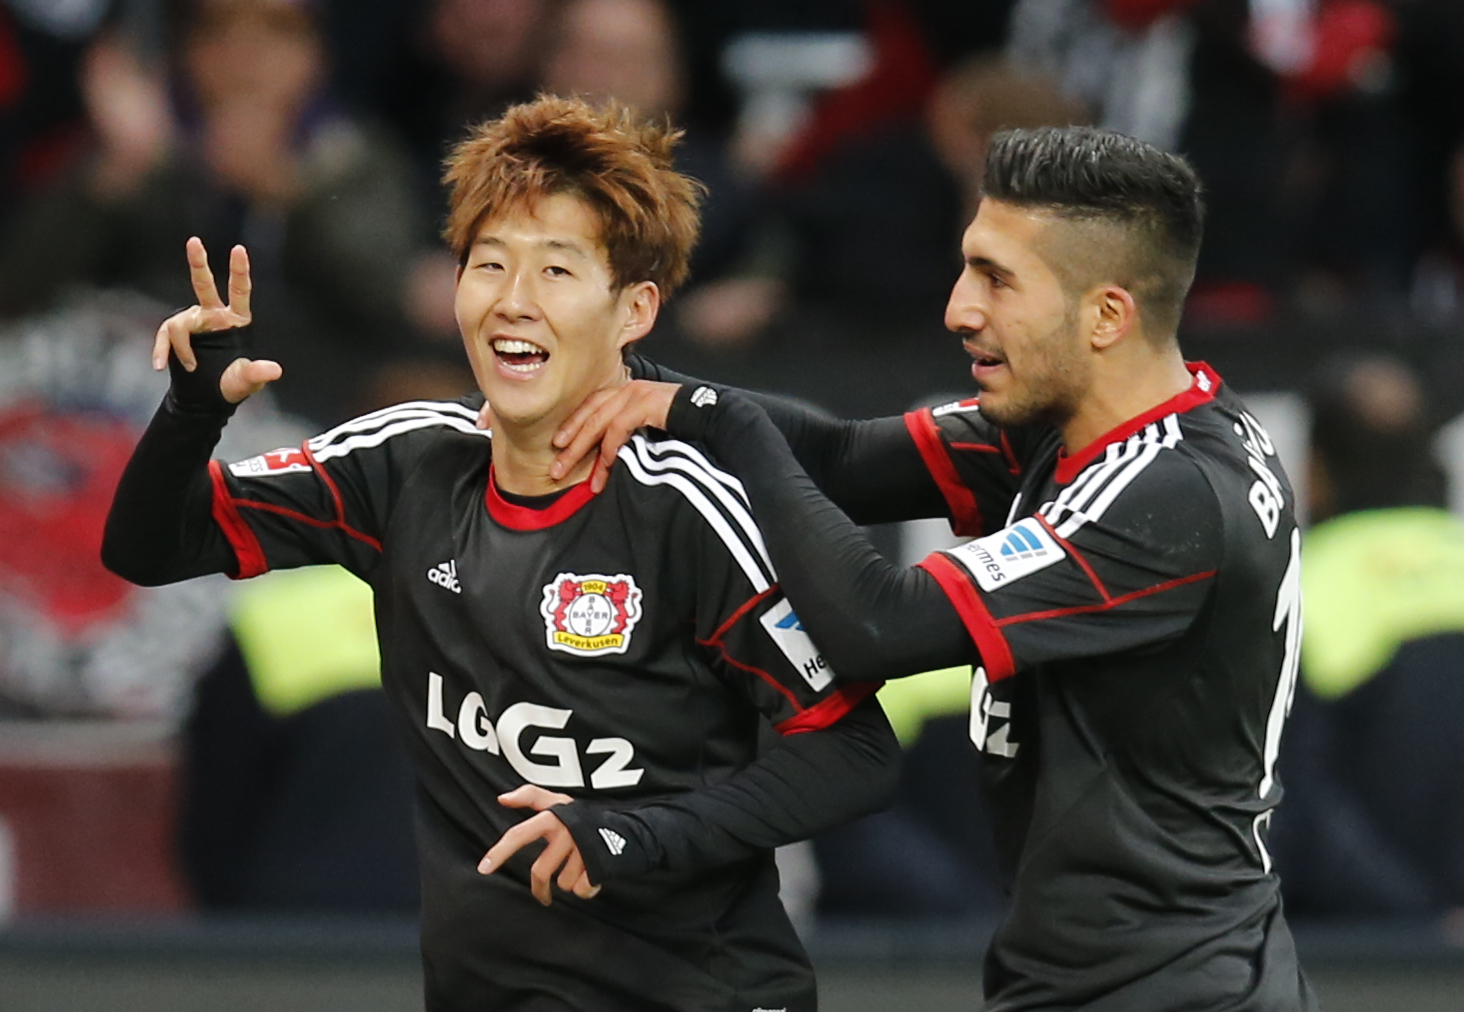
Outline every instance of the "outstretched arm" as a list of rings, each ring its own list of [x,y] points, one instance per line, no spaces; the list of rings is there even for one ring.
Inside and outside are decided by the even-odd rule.
[[[251,322],[249,260],[242,245],[231,250],[228,306],[220,299],[201,240],[192,237],[186,250],[198,304],[167,319],[158,330],[153,351],[153,368],[170,370],[171,387],[124,470],[107,519],[101,555],[107,569],[137,584],[156,586],[210,573],[233,571],[236,557],[212,516],[212,489],[207,464],[224,426],[240,402],[282,374],[277,363],[238,357],[239,330]]]
[[[874,524],[948,515],[948,508],[902,417],[895,416],[864,420],[842,420],[811,406],[788,398],[752,391],[738,391],[762,407],[782,435],[801,466],[830,500],[859,524]],[[629,356],[629,366],[634,377],[694,388],[703,382],[636,355]]]
[[[804,468],[825,493],[861,525],[949,515],[949,509],[902,417],[845,421],[789,399],[751,392],[743,394],[764,407]],[[591,482],[595,492],[602,490],[619,450],[640,427],[664,428],[666,414],[677,385],[697,386],[698,382],[634,355],[630,356],[631,374],[643,381],[594,392],[561,427],[553,442],[561,449],[550,471],[555,478],[569,474],[580,460],[599,451]],[[486,428],[492,423],[490,407],[485,405],[479,425]]]
[[[956,610],[933,577],[923,569],[898,567],[879,554],[856,525],[825,497],[796,460],[762,406],[739,391],[680,387],[666,423],[671,434],[702,442],[743,482],[784,591],[840,681],[876,681],[975,661],[977,652]]]
[[[548,845],[532,869],[532,888],[541,902],[549,902],[551,881],[583,897],[592,896],[605,881],[632,877],[652,870],[693,871],[733,862],[812,835],[885,807],[899,778],[899,745],[875,699],[868,698],[829,728],[787,736],[761,758],[721,783],[636,808],[620,810],[527,786],[500,799],[505,805],[538,809],[539,813],[510,830],[486,854],[478,869],[490,874],[530,840],[545,839]]]

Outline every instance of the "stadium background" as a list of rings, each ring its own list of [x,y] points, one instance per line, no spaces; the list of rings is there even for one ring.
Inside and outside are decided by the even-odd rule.
[[[1277,857],[1304,961],[1330,1010],[1464,1008],[1464,606],[1464,529],[1442,508],[1464,501],[1464,5],[1438,0],[0,0],[0,1009],[418,1009],[407,774],[384,727],[361,588],[333,573],[145,592],[121,586],[95,559],[104,509],[127,451],[162,393],[144,350],[159,319],[189,301],[181,242],[200,233],[216,254],[244,240],[255,258],[258,347],[287,366],[275,399],[241,412],[222,454],[256,453],[384,403],[469,390],[450,310],[453,265],[434,237],[442,206],[435,165],[464,126],[540,89],[616,97],[684,125],[683,168],[711,187],[692,285],[671,304],[644,351],[687,371],[800,397],[847,416],[893,412],[967,393],[966,359],[940,321],[987,136],[999,127],[1099,122],[1191,156],[1210,190],[1209,234],[1181,337],[1188,357],[1210,361],[1265,416],[1316,529],[1305,677],[1281,766],[1290,797],[1276,823]],[[886,700],[909,752],[904,786],[892,811],[783,854],[787,893],[821,969],[826,1009],[973,1008],[983,942],[1001,909],[963,734],[963,672],[913,679]],[[948,536],[931,524],[875,531],[883,550],[913,559]]]

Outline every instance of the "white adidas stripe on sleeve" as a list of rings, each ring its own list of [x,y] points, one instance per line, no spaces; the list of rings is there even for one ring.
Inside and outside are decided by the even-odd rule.
[[[618,455],[631,475],[645,486],[668,485],[680,492],[703,517],[723,542],[758,594],[768,589],[776,578],[770,567],[766,573],[752,552],[728,519],[707,496],[700,485],[678,470],[664,470],[653,472],[645,468],[632,447],[624,445]]]

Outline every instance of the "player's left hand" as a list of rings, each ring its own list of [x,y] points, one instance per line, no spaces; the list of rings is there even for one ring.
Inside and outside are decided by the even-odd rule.
[[[600,892],[601,887],[591,884],[581,855],[569,830],[551,811],[553,806],[569,803],[572,798],[532,785],[526,785],[498,797],[500,804],[512,808],[529,808],[539,813],[508,830],[483,857],[478,866],[480,874],[491,874],[527,844],[542,839],[547,845],[531,867],[531,889],[536,899],[545,907],[552,903],[551,883],[557,878],[559,888],[587,900]]]

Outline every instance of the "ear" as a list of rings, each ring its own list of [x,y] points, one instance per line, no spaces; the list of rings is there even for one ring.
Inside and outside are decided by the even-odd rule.
[[[1116,285],[1104,285],[1090,293],[1090,302],[1092,326],[1089,339],[1093,349],[1101,351],[1114,345],[1140,326],[1138,308],[1132,295],[1126,288]]]
[[[627,287],[621,294],[620,299],[625,316],[623,325],[617,341],[617,348],[622,349],[646,336],[655,324],[661,304],[661,295],[658,287],[654,282],[644,281]]]

